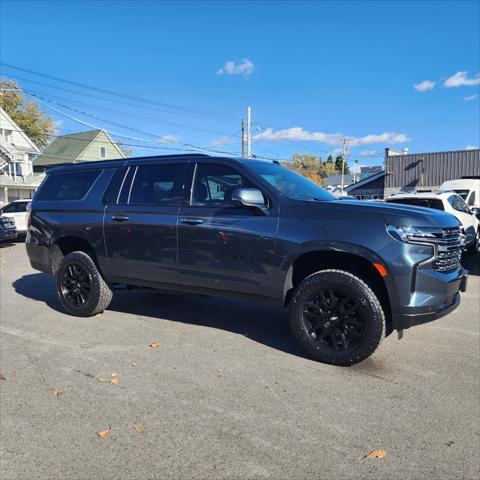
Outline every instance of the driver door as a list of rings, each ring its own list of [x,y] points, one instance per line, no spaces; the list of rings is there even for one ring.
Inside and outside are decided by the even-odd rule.
[[[189,291],[209,289],[240,294],[267,296],[270,291],[275,253],[275,243],[278,221],[278,211],[275,205],[271,207],[267,215],[234,204],[231,197],[233,190],[240,187],[259,188],[246,175],[229,165],[218,163],[197,163],[195,168],[190,205],[180,207],[178,227],[178,253],[179,281]]]

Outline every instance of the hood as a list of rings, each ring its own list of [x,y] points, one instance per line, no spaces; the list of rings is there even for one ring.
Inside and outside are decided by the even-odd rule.
[[[390,203],[350,200],[332,200],[334,201],[316,202],[309,202],[313,207],[322,205],[331,209],[348,212],[354,214],[358,212],[365,214],[379,214],[383,216],[386,224],[399,225],[407,225],[419,227],[435,227],[446,228],[459,226],[460,224],[456,217],[446,212],[429,208]]]

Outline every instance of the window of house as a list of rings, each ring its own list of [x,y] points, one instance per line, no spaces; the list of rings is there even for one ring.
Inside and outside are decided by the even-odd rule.
[[[218,206],[229,207],[234,206],[232,199],[232,192],[238,188],[247,188],[256,187],[251,182],[238,172],[230,167],[218,164],[198,164],[196,172],[192,197],[192,205],[201,206]]]
[[[105,158],[106,156],[106,148],[104,147],[100,147],[100,156],[101,158]]]
[[[182,205],[183,197],[184,165],[179,164],[157,164],[155,165],[139,165],[133,175],[133,180],[127,201],[129,205],[174,206]]]
[[[47,176],[44,182],[36,194],[35,199],[40,201],[59,200],[79,200],[84,197],[102,170],[90,170],[88,171],[81,171],[65,173],[51,174]]]

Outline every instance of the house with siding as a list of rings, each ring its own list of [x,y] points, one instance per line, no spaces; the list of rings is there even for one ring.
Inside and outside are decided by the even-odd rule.
[[[40,153],[40,150],[18,125],[14,122],[6,112],[0,106],[0,204],[6,204],[13,200],[27,198],[31,198],[34,192],[40,183],[41,179],[34,175],[32,163],[33,158]]]
[[[119,147],[110,137],[106,131],[102,129],[88,131],[59,136],[50,144],[46,148],[43,153],[36,158],[33,163],[34,172],[42,172],[48,168],[64,164],[114,159],[125,158],[125,155]]]

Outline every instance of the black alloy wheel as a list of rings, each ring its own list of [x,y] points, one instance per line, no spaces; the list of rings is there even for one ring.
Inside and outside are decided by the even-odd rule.
[[[333,269],[319,271],[308,276],[297,285],[293,293],[290,304],[290,322],[294,336],[306,352],[316,360],[338,366],[349,366],[360,362],[371,356],[385,336],[386,326],[386,318],[381,304],[372,288],[362,279],[348,271]]]
[[[306,329],[311,339],[315,344],[320,343],[328,347],[333,350],[345,350],[354,347],[361,339],[363,332],[363,321],[360,312],[358,303],[348,294],[338,289],[329,288],[317,291],[305,302],[303,312],[303,321]]]
[[[80,263],[70,263],[64,270],[61,282],[61,293],[65,300],[74,307],[80,307],[84,305],[88,302],[91,292],[91,288],[92,280],[87,270]]]
[[[63,307],[69,314],[83,317],[95,315],[104,311],[108,306],[112,298],[112,291],[104,279],[92,257],[86,252],[76,251],[67,254],[62,258],[55,272],[55,277],[58,296]]]

